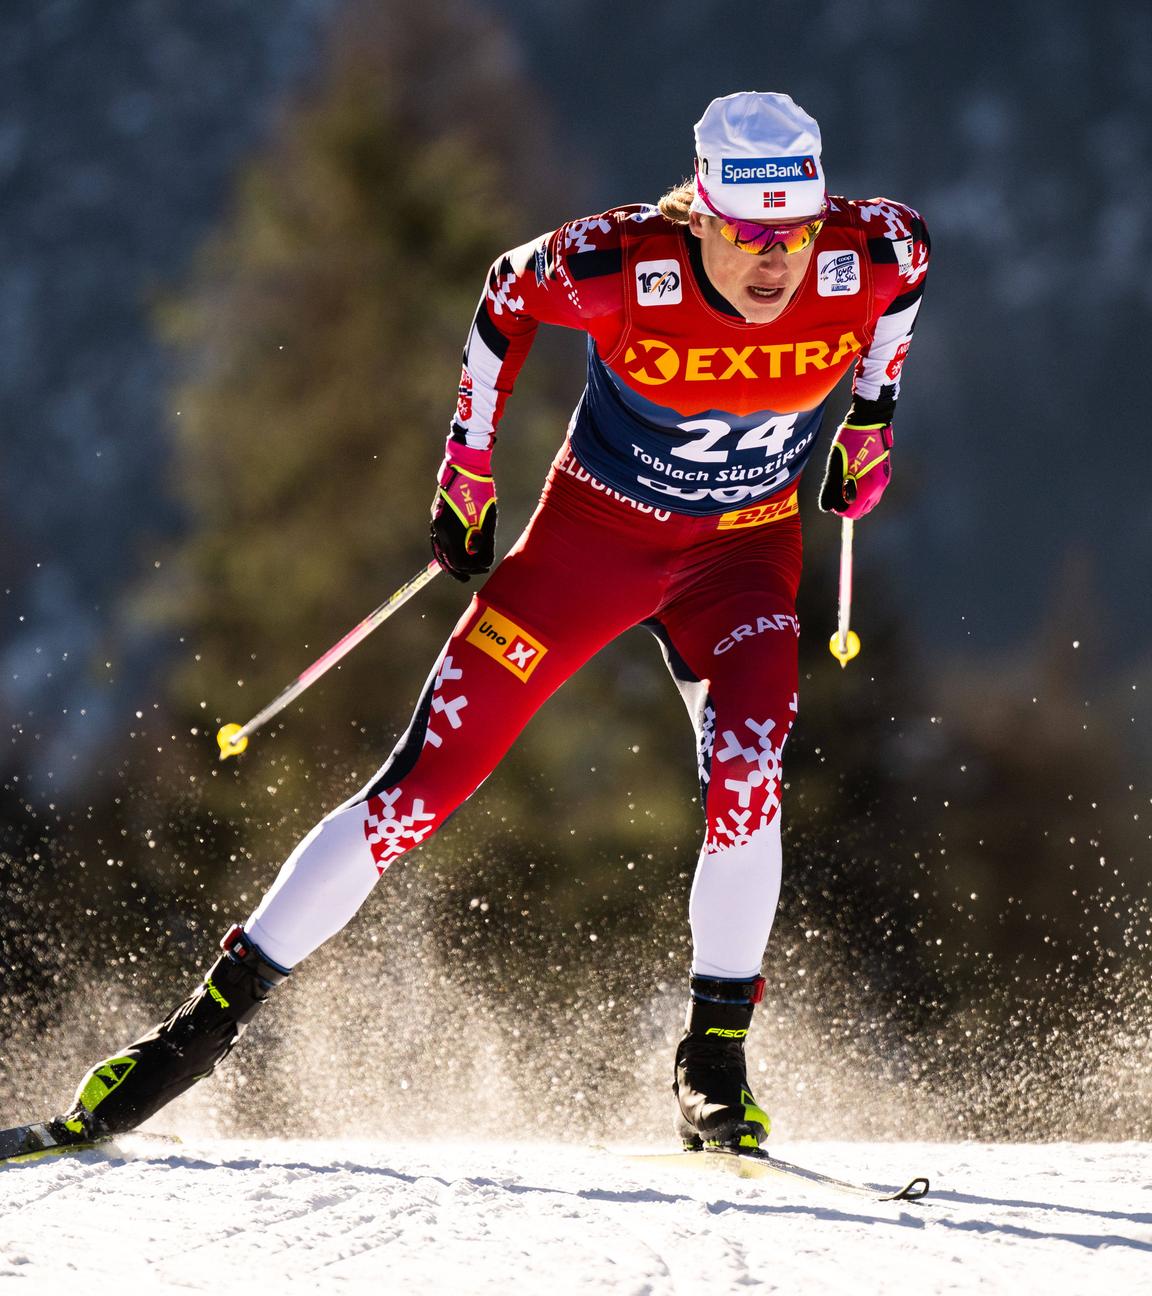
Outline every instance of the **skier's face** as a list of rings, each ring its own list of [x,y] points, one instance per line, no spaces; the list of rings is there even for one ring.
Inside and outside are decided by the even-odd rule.
[[[690,230],[701,242],[704,269],[712,285],[749,323],[770,324],[784,311],[803,279],[814,253],[814,243],[797,253],[787,254],[779,244],[760,256],[745,252],[722,237],[719,218],[690,212]]]

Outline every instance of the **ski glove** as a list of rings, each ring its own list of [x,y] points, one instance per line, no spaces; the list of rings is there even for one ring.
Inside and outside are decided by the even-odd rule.
[[[890,451],[893,443],[892,424],[862,427],[843,424],[838,430],[831,447],[819,500],[820,510],[856,520],[867,514],[878,502],[891,477]]]
[[[449,439],[438,475],[438,489],[432,506],[431,523],[432,552],[442,568],[458,581],[467,582],[471,577],[489,571],[494,562],[494,543],[497,518],[496,494],[491,469],[491,452],[468,448]]]

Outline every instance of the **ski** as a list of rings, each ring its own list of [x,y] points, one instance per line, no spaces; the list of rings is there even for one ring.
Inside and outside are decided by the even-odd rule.
[[[119,1135],[111,1134],[90,1138],[76,1135],[66,1129],[61,1121],[46,1121],[26,1124],[0,1131],[0,1166],[23,1163],[59,1155],[85,1151],[104,1146],[125,1138],[168,1144],[180,1143],[179,1137],[164,1134],[131,1132]]]
[[[698,1151],[629,1155],[629,1160],[650,1165],[661,1165],[688,1170],[725,1171],[743,1178],[760,1178],[774,1176],[809,1183],[854,1196],[880,1202],[920,1200],[929,1192],[929,1180],[923,1176],[914,1177],[898,1190],[887,1191],[847,1181],[779,1159],[762,1150],[743,1150],[706,1149]]]

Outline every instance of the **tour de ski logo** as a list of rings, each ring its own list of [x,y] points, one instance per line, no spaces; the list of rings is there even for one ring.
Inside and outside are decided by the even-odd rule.
[[[680,263],[675,259],[640,261],[635,268],[635,274],[638,304],[643,306],[680,304],[682,297]]]
[[[858,294],[861,288],[858,257],[856,251],[824,251],[818,254],[817,281],[818,294],[826,297]]]
[[[506,617],[491,608],[482,606],[480,617],[467,636],[467,641],[494,659],[524,682],[529,678],[547,651],[547,647]]]

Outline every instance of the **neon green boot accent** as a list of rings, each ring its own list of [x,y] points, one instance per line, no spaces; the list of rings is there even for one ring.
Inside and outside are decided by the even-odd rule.
[[[771,1120],[768,1114],[758,1106],[755,1099],[746,1089],[741,1092],[741,1100],[744,1105],[744,1115],[747,1122],[761,1126],[764,1132],[762,1137],[758,1138],[754,1135],[742,1135],[740,1142],[740,1146],[758,1147],[760,1143],[766,1140],[771,1130]]]
[[[120,1086],[136,1065],[136,1060],[128,1057],[115,1057],[97,1064],[81,1081],[74,1104],[91,1114],[107,1096]],[[69,1121],[68,1129],[81,1124],[77,1121]]]

